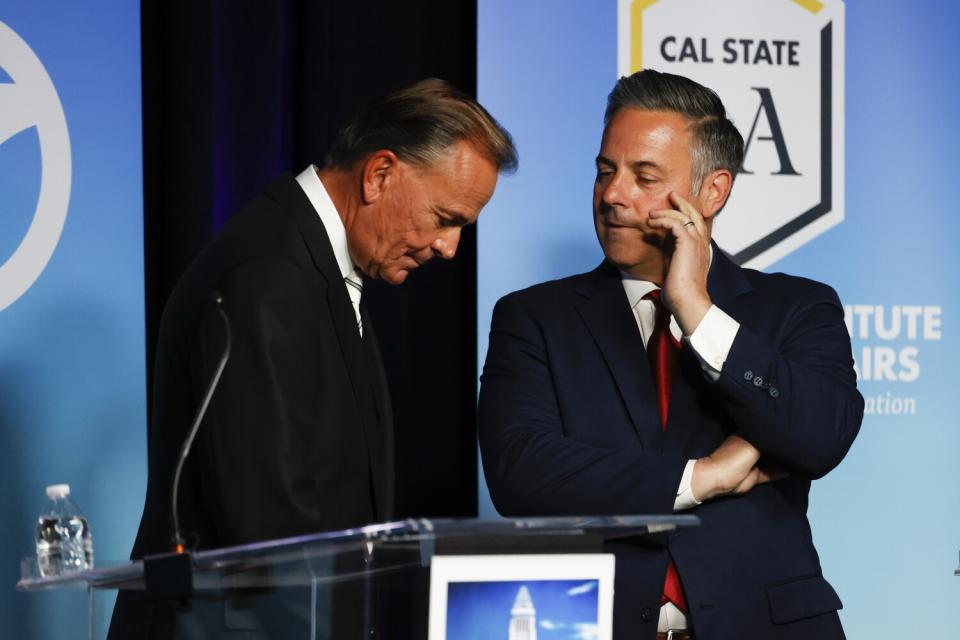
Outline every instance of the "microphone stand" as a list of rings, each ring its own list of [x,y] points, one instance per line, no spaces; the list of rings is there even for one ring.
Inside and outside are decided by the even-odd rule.
[[[212,291],[210,295],[223,322],[225,334],[225,346],[188,433],[181,447],[177,464],[174,474],[171,493],[171,511],[174,531],[173,540],[173,550],[168,553],[146,556],[144,560],[144,578],[147,591],[154,595],[183,598],[193,593],[192,566],[190,556],[180,524],[178,509],[179,484],[183,468],[208,407],[229,358],[232,344],[231,324],[223,306],[223,297],[218,291]]]

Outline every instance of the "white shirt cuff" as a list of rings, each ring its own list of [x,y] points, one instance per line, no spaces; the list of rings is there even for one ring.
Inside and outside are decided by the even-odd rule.
[[[739,328],[739,323],[714,304],[709,309],[691,336],[686,338],[694,351],[706,376],[713,382],[718,380],[724,363],[729,353]]]
[[[692,491],[692,482],[693,472],[696,460],[692,459],[686,463],[677,492],[674,505],[674,511],[680,511],[690,509],[702,503],[697,500]]]

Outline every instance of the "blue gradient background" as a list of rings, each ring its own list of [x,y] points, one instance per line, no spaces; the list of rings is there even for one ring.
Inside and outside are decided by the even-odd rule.
[[[960,432],[955,410],[954,365],[960,354],[954,319],[960,294],[960,259],[954,249],[960,230],[953,208],[960,199],[956,150],[960,135],[960,91],[956,84],[956,62],[960,57],[960,5],[927,0],[912,2],[846,2],[846,220],[769,268],[822,280],[835,287],[846,304],[942,306],[942,339],[934,342],[868,340],[865,344],[898,348],[912,343],[919,349],[920,377],[913,383],[860,382],[864,397],[884,393],[915,397],[918,409],[915,416],[869,415],[849,455],[838,469],[812,486],[810,517],[824,572],[845,602],[841,615],[849,638],[905,638],[922,630],[925,636],[954,637],[959,626],[960,577],[954,577],[960,546]],[[602,258],[591,222],[592,159],[598,150],[604,99],[616,79],[616,3],[515,3],[504,0],[479,0],[478,97],[516,137],[522,159],[517,175],[502,182],[479,223],[478,357],[483,364],[492,307],[501,295],[534,283],[592,269]],[[481,516],[495,514],[481,477]]]
[[[36,0],[9,0],[0,5],[0,19],[24,39],[44,65],[60,95],[71,139],[73,178],[69,210],[60,243],[45,271],[26,294],[0,314],[0,509],[6,525],[0,530],[0,638],[77,638],[86,636],[86,594],[82,592],[20,594],[13,589],[20,575],[19,558],[33,555],[35,519],[46,502],[45,485],[69,482],[73,496],[90,520],[98,564],[127,558],[142,509],[145,486],[146,450],[143,237],[139,3],[104,0],[74,4]],[[5,261],[19,243],[32,217],[39,191],[40,156],[35,129],[29,129],[0,145],[0,261]],[[100,601],[98,631],[104,634],[110,601]],[[0,72],[0,82],[11,81],[6,72]]]

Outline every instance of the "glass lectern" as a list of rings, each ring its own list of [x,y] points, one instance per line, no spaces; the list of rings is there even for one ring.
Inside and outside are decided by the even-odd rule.
[[[80,589],[88,592],[88,621],[77,621],[91,639],[106,637],[107,629],[95,614],[98,599],[115,590],[150,609],[154,627],[162,617],[166,638],[301,638],[313,640],[332,638],[427,638],[430,568],[433,556],[450,555],[603,553],[607,541],[669,534],[674,530],[699,524],[695,515],[495,519],[421,519],[384,523],[351,530],[321,533],[230,548],[195,552],[185,557],[156,557],[54,577],[40,577],[35,558],[23,559],[18,589],[26,592],[55,589]]]

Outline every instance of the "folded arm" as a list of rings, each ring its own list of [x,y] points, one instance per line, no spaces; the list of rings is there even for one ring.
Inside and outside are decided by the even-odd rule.
[[[746,326],[740,326],[718,378],[712,387],[715,397],[736,426],[737,434],[757,448],[763,456],[790,473],[813,479],[824,476],[842,460],[859,430],[863,412],[863,401],[856,388],[849,338],[843,322],[843,311],[836,294],[826,286],[815,285],[810,287],[788,320],[777,348],[771,347],[766,340]]]

